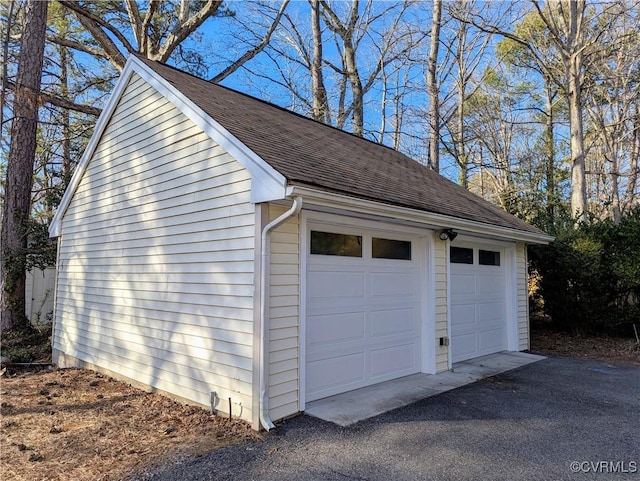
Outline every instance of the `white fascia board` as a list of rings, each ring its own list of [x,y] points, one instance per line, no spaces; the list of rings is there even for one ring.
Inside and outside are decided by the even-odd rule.
[[[530,244],[547,244],[553,240],[553,236],[528,232],[445,215],[416,210],[323,191],[301,186],[290,186],[287,191],[288,195],[298,195],[303,197],[307,210],[311,204],[330,209],[337,213],[339,211],[356,213],[374,217],[392,219],[396,221],[419,224],[434,230],[449,228],[467,234],[510,241],[518,241]]]
[[[286,191],[286,178],[250,149],[171,84],[158,75],[149,67],[132,55],[128,61],[135,65],[135,72],[167,99],[250,172],[252,178],[251,183],[251,202],[256,203],[284,199]]]
[[[105,107],[101,113],[94,128],[94,131],[84,152],[76,167],[69,184],[66,189],[56,212],[49,227],[49,237],[58,237],[61,233],[61,221],[81,180],[96,149],[104,131],[123,94],[126,87],[133,72],[133,66],[130,59],[126,64],[114,89]]]
[[[58,237],[61,233],[61,220],[65,213],[105,129],[122,96],[132,74],[136,73],[146,82],[154,88],[239,162],[251,175],[251,202],[256,203],[284,199],[286,191],[286,178],[240,141],[172,85],[166,81],[132,54],[128,59],[114,90],[96,125],[94,132],[67,188],[49,229],[49,237]]]

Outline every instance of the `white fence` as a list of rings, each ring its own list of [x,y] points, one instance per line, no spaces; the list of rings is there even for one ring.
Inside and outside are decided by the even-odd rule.
[[[25,291],[25,314],[30,321],[34,324],[41,324],[51,322],[54,305],[54,295],[56,272],[56,268],[48,268],[44,270],[35,269],[31,271],[27,272]]]

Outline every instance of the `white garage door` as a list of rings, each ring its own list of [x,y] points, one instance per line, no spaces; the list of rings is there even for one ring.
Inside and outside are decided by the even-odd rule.
[[[452,362],[457,362],[501,351],[506,349],[506,298],[504,258],[502,250],[497,248],[463,245],[450,247],[451,287],[451,338]]]
[[[324,226],[310,229],[307,264],[306,341],[306,400],[310,401],[417,372],[420,368],[420,301],[422,289],[416,241],[410,238],[360,231],[347,231]]]

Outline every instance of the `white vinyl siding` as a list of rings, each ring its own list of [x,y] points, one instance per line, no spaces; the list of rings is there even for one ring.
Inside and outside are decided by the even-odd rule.
[[[442,372],[449,369],[448,351],[448,347],[439,345],[439,338],[450,336],[448,329],[448,297],[447,274],[447,255],[448,243],[437,240],[434,240],[435,258],[435,263],[434,267],[435,275],[435,314],[436,328],[435,339],[429,342],[432,342],[436,351],[436,372]]]
[[[299,216],[294,216],[271,232],[270,301],[269,405],[270,418],[275,421],[299,412],[299,274],[300,270],[299,255]],[[274,219],[285,212],[286,208],[271,204],[269,208],[269,221]]]
[[[134,73],[98,145],[62,221],[59,260],[54,348],[71,357],[208,407],[211,392],[218,394],[220,411],[228,412],[228,398],[232,400],[233,414],[251,420],[252,392],[254,250],[255,210],[250,201],[250,173],[144,81]]]
[[[518,328],[518,349],[522,351],[530,349],[529,326],[528,286],[528,273],[526,245],[519,242],[516,246],[516,266],[517,288],[517,306]]]

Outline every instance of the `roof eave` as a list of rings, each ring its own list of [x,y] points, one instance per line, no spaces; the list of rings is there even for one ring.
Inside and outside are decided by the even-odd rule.
[[[349,196],[298,185],[288,187],[287,192],[289,196],[298,195],[303,197],[306,206],[312,204],[335,210],[348,210],[352,212],[370,216],[383,217],[405,222],[419,224],[434,230],[446,228],[451,228],[463,233],[503,240],[523,242],[529,244],[547,244],[555,238],[546,234],[527,231],[434,213]]]

